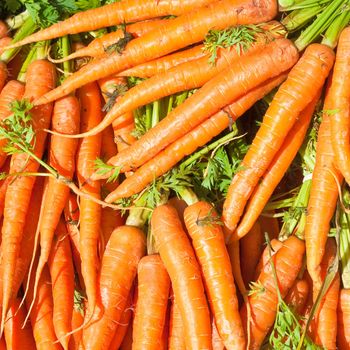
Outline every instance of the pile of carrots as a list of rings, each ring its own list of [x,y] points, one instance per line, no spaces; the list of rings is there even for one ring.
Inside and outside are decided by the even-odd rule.
[[[8,0],[0,8],[0,85],[0,216],[1,236],[0,275],[0,349],[75,350],[168,350],[350,349],[350,25],[350,4],[348,0],[101,0],[94,1]]]

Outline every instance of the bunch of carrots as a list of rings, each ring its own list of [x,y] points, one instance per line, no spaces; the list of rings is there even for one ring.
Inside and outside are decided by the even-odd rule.
[[[0,268],[0,349],[124,350],[168,350],[350,349],[350,25],[350,1],[344,0],[96,0],[6,0],[0,6],[0,210],[1,243]]]

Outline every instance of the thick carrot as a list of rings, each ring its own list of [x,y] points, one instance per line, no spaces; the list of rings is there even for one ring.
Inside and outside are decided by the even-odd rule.
[[[140,349],[144,350],[149,349],[158,349],[162,343],[162,336],[165,324],[167,307],[168,303],[170,284],[170,279],[168,274],[159,255],[151,255],[142,258],[139,263],[138,268],[138,296],[133,327],[133,349]]]
[[[221,338],[219,334],[216,326],[214,316],[212,319],[212,346],[213,350],[224,350],[225,348]]]
[[[245,349],[246,343],[242,325],[240,318],[235,286],[231,266],[230,259],[226,249],[222,228],[219,224],[215,223],[219,218],[213,207],[208,202],[198,202],[189,206],[185,209],[184,216],[185,224],[201,268],[208,298],[219,334],[227,350],[240,349]]]
[[[24,84],[16,80],[11,80],[5,85],[0,94],[0,122],[7,118],[11,113],[11,104],[15,101],[21,99],[24,93],[25,87],[24,89]],[[7,157],[7,155],[2,148],[8,143],[5,139],[0,139],[0,167],[3,165]]]
[[[0,61],[0,92],[1,92],[6,82],[8,75],[6,64],[4,62]]]
[[[294,236],[290,236],[287,240],[283,242],[283,246],[278,251],[272,258],[277,276],[277,286],[275,282],[271,264],[265,265],[257,281],[262,286],[261,290],[257,290],[248,297],[251,311],[250,326],[250,349],[260,349],[262,343],[269,330],[273,324],[276,316],[278,300],[277,288],[279,288],[282,298],[286,295],[288,291],[292,286],[302,266],[303,257],[305,250],[304,242]],[[242,323],[247,333],[247,309],[245,304],[241,310]]]
[[[308,281],[304,278],[305,279],[297,279],[289,291],[285,298],[285,301],[289,307],[291,307],[293,310],[297,315],[301,315],[301,314],[304,309],[305,304],[306,304],[309,293],[309,285]]]
[[[18,176],[10,182],[6,192],[4,212],[4,223],[2,229],[2,238],[4,265],[3,277],[4,281],[3,288],[3,310],[2,321],[4,319],[11,300],[14,295],[14,277],[16,269],[16,261],[19,255],[26,215],[29,209],[30,198],[36,177],[30,176]],[[54,87],[55,83],[55,68],[50,62],[43,60],[37,60],[30,64],[27,71],[27,79],[24,97],[31,100]],[[33,151],[40,159],[44,150],[46,134],[43,130],[49,126],[51,117],[52,107],[51,103],[38,107],[34,107],[31,111],[33,129],[36,133],[35,145]],[[39,167],[38,163],[24,153],[13,154],[10,171],[11,173],[23,171],[36,172]]]
[[[350,350],[350,335],[348,330],[350,329],[350,289],[341,289],[339,296],[338,308],[337,321],[337,342],[339,350]]]
[[[148,0],[141,3],[137,0],[125,0],[127,1],[118,2],[82,12],[74,15],[64,21],[58,23],[31,35],[11,46],[12,47],[22,46],[29,43],[47,40],[70,34],[75,34],[115,25],[143,20],[156,17],[171,15],[177,15],[188,12],[195,8],[209,4],[211,0],[181,0],[175,2],[171,0],[162,0],[158,1]]]
[[[315,97],[300,114],[297,120],[285,139],[282,145],[270,164],[258,185],[252,194],[247,204],[244,215],[238,226],[235,234],[240,238],[246,235],[253,226],[279,183],[282,179],[297,153],[303,142],[311,120],[314,110],[319,98],[320,91]]]
[[[326,78],[333,64],[334,58],[334,53],[329,47],[319,44],[311,44],[305,51],[301,58],[291,71],[287,79],[280,87],[269,107],[264,117],[263,122],[257,133],[249,150],[241,163],[242,170],[235,174],[228,191],[223,210],[223,218],[227,233],[233,239],[239,239],[237,232],[234,232],[248,200],[252,192],[265,172],[284,141],[285,137],[293,126],[296,120],[300,114],[314,98],[323,85]]]
[[[100,262],[98,255],[98,247],[100,238],[101,206],[89,199],[82,197],[80,199],[80,239],[79,244],[80,248],[82,273],[84,280],[88,302],[88,313],[92,313],[98,301],[98,292],[97,279]],[[100,199],[100,185],[99,181],[91,181],[90,177],[94,170],[94,161],[99,157],[101,148],[101,134],[95,136],[83,139],[80,144],[77,155],[77,172],[80,189]],[[78,94],[81,106],[81,131],[89,130],[100,122],[102,118],[100,93],[97,84],[93,83],[85,86],[79,90]]]
[[[350,120],[350,90],[346,83],[350,78],[350,58],[348,54],[350,47],[350,26],[341,32],[337,46],[336,59],[333,71],[332,78],[328,93],[328,107],[326,108],[332,109],[331,124],[332,145],[335,158],[336,165],[348,184],[350,183],[350,168],[349,164],[350,160],[350,144],[349,140]]]
[[[53,303],[53,322],[56,335],[64,349],[68,350],[69,336],[64,336],[71,331],[71,325],[74,302],[74,270],[71,249],[68,234],[63,220],[60,220],[56,229],[53,243],[48,261],[52,283]]]
[[[172,168],[175,164],[186,156],[192,153],[199,147],[204,145],[229,126],[230,122],[235,120],[239,117],[256,102],[276,86],[283,81],[286,75],[281,75],[255,88],[242,97],[225,108],[224,110],[217,113],[194,129],[173,143],[137,170],[134,174],[127,179],[112,193],[106,199],[108,202],[116,200],[118,198],[127,197],[140,191],[148,184],[152,182],[154,178],[162,175]]]
[[[184,338],[184,330],[180,312],[177,302],[175,301],[175,297],[173,297],[170,312],[169,330],[168,347],[169,350],[186,350],[186,348]]]
[[[130,226],[122,226],[114,230],[108,243],[103,256],[99,281],[100,291],[104,308],[104,314],[99,316],[96,310],[89,325],[84,329],[82,342],[85,350],[91,350],[108,349],[127,303],[127,299],[135,277],[138,263],[145,251],[145,238],[143,233],[140,229]]]
[[[63,84],[52,93],[44,95],[35,102],[39,104],[54,100],[75,90],[83,85],[153,59],[160,57],[188,46],[201,41],[210,29],[222,29],[231,26],[242,24],[258,23],[272,19],[276,14],[277,8],[275,0],[219,0],[180,16],[158,28],[156,28],[142,37],[131,41],[121,55],[117,53],[105,58],[98,59],[87,65],[82,69],[66,79]]]
[[[168,205],[160,205],[153,212],[151,222],[152,233],[156,242],[156,247],[169,274],[172,284],[173,291],[179,307],[184,328],[184,337],[187,350],[198,349],[211,349],[211,330],[210,317],[207,302],[205,296],[200,267],[190,243],[189,239],[183,229],[177,213],[176,209]]]
[[[25,324],[24,328],[22,328],[26,315],[26,310],[24,306],[19,308],[20,304],[20,299],[15,299],[12,304],[7,315],[8,319],[5,325],[4,334],[5,334],[6,346],[7,350],[16,350],[20,349],[29,350],[36,350],[36,346],[34,341],[32,328],[30,323]]]

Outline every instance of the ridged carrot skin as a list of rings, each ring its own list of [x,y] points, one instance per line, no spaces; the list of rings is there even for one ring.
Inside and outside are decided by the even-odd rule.
[[[327,46],[320,44],[313,44],[308,46],[298,63],[294,66],[289,74],[287,79],[280,87],[273,99],[263,119],[263,121],[246,155],[241,163],[242,169],[234,176],[228,191],[223,210],[223,219],[229,238],[237,240],[239,238],[235,230],[248,200],[256,186],[272,161],[300,114],[314,98],[316,94],[321,88],[331,69],[334,61],[334,51]]]
[[[159,28],[156,28],[142,37],[131,41],[126,47],[122,55],[117,54],[113,54],[106,58],[98,59],[87,65],[82,69],[66,79],[63,84],[52,93],[45,95],[36,101],[36,105],[52,101],[71,92],[85,84],[119,72],[131,67],[168,54],[198,42],[202,40],[210,29],[220,29],[241,24],[247,24],[258,23],[270,20],[275,17],[277,10],[276,1],[272,0],[220,0],[186,13],[165,24]]]
[[[306,108],[301,112],[294,125],[286,137],[282,145],[270,164],[248,201],[244,215],[239,224],[236,231],[236,235],[240,238],[246,235],[253,226],[269,200],[275,189],[282,179],[290,165],[295,157],[303,142],[311,120],[316,105],[319,98],[320,92],[319,92]]]
[[[190,242],[181,225],[176,209],[168,205],[160,205],[153,212],[151,222],[152,233],[155,239],[157,249],[170,277],[174,295],[179,307],[184,329],[184,337],[187,350],[201,349],[203,350],[212,349],[211,338],[212,333],[208,306],[205,295],[201,274],[201,270]]]
[[[328,93],[328,105],[331,110],[332,108],[331,123],[332,144],[335,157],[335,163],[340,172],[344,177],[347,183],[350,184],[350,144],[349,140],[350,134],[350,90],[347,82],[350,80],[350,59],[349,55],[350,45],[350,28],[348,27],[343,30],[340,35],[337,47],[336,58],[332,76],[332,80]]]
[[[260,99],[284,80],[286,76],[282,74],[281,76],[272,79],[255,88],[242,97],[225,108],[224,110],[217,113],[188,133],[170,145],[168,147],[138,169],[134,174],[123,181],[114,192],[111,193],[106,199],[107,202],[112,202],[119,198],[128,197],[139,192],[156,178],[164,174],[174,166],[178,162],[186,156],[193,153],[198,148],[204,145],[228,127],[231,121],[234,121],[253,105],[256,101]]]
[[[173,295],[172,302],[170,312],[169,328],[168,349],[171,350],[186,350],[186,348],[184,338],[184,331],[183,324],[179,308],[177,303]]]
[[[8,76],[7,67],[5,63],[1,61],[0,64],[0,92],[1,92],[6,82],[6,80]]]
[[[338,326],[337,329],[337,343],[339,350],[350,350],[350,335],[348,330],[350,329],[350,289],[341,289],[339,296],[338,306],[337,321]]]
[[[131,34],[135,37],[137,38],[142,36],[157,27],[159,27],[172,20],[170,17],[169,19],[163,18],[155,18],[153,19],[148,19],[143,21],[139,21],[131,24],[126,25],[126,31]]]
[[[11,103],[22,98],[25,89],[24,84],[16,80],[11,80],[6,83],[0,94],[0,121],[2,121],[11,114]],[[0,139],[0,167],[3,165],[8,155],[3,151],[3,148],[7,143],[6,139]]]
[[[292,309],[297,315],[301,315],[308,298],[310,290],[309,284],[307,280],[305,278],[303,279],[299,279],[295,281],[295,282],[284,299],[288,306],[292,308]]]
[[[278,303],[277,291],[271,264],[267,264],[261,272],[257,281],[263,286],[263,290],[257,291],[248,297],[251,310],[250,333],[250,349],[255,350],[260,349],[262,343],[269,330],[272,326],[275,320]],[[273,257],[273,260],[276,271],[278,285],[282,298],[287,294],[288,290],[292,287],[302,266],[305,249],[305,245],[303,241],[294,236],[290,236],[287,240],[283,242],[283,245]],[[246,332],[247,314],[246,306],[242,306],[241,312],[242,322]]]
[[[235,285],[231,267],[230,259],[226,249],[222,227],[214,222],[219,218],[215,210],[209,203],[200,201],[187,207],[184,213],[184,218],[188,234],[191,238],[196,255],[201,268],[207,294],[218,332],[227,350],[245,349],[246,343],[242,323],[240,318]],[[209,220],[201,224],[200,220]]]
[[[225,348],[225,347],[222,340],[219,335],[217,328],[215,324],[215,321],[213,317],[212,319],[212,346],[213,350],[224,350]]]
[[[16,177],[8,186],[5,198],[4,217],[4,221],[2,229],[2,240],[4,264],[3,304],[4,308],[2,312],[6,312],[10,301],[13,296],[14,278],[16,267],[16,261],[19,255],[26,215],[29,209],[30,198],[36,178],[32,176],[25,176],[21,177]],[[27,78],[24,98],[32,100],[53,88],[56,82],[55,68],[50,62],[43,60],[37,60],[30,64],[27,71]],[[33,128],[36,133],[34,152],[40,159],[44,151],[45,142],[47,133],[41,130],[49,127],[51,119],[52,103],[38,107],[34,107],[31,112]],[[20,153],[12,156],[10,172],[12,173],[22,171],[35,172],[39,169],[39,164],[24,153]],[[17,203],[21,203],[20,207]]]
[[[108,243],[102,259],[101,270],[99,280],[100,291],[102,302],[104,308],[104,312],[101,316],[96,310],[89,325],[84,329],[83,336],[83,345],[85,350],[93,350],[108,349],[118,325],[118,323],[125,308],[132,284],[136,274],[139,261],[145,252],[145,238],[143,233],[140,229],[130,226],[122,226],[114,230]]]
[[[144,257],[140,260],[138,267],[138,297],[135,312],[135,316],[133,326],[133,350],[145,350],[149,349],[156,350],[162,346],[162,336],[166,320],[167,307],[168,303],[170,284],[170,278],[159,255],[157,254]]]
[[[218,111],[244,95],[267,80],[276,77],[289,68],[296,62],[298,54],[292,43],[287,39],[279,39],[266,46],[266,48],[255,54],[246,56],[233,65],[222,71],[215,77],[209,81],[170,113],[127,150],[118,154],[113,161],[113,165],[120,167],[122,171],[127,171],[133,168],[137,168],[153,157],[167,146],[192,130]],[[252,75],[252,67],[254,68]]]

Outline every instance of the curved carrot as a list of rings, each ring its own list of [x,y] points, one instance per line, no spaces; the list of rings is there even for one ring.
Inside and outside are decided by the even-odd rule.
[[[184,328],[184,337],[187,350],[198,349],[211,349],[211,330],[210,317],[201,275],[201,271],[188,237],[182,228],[181,222],[175,209],[169,205],[163,205],[157,207],[153,212],[151,222],[152,233],[155,239],[156,247],[169,274],[172,284],[173,291],[179,307]]]
[[[96,310],[89,325],[84,329],[82,343],[86,350],[90,350],[107,349],[112,340],[119,321],[125,308],[132,284],[136,274],[138,263],[145,251],[145,238],[143,233],[140,229],[130,226],[121,226],[114,230],[105,250],[102,261],[99,281],[101,297],[104,308],[104,313],[100,316]]]
[[[350,289],[341,289],[339,296],[338,308],[337,321],[337,342],[339,350],[350,350],[350,335],[348,330],[350,329]]]
[[[79,244],[80,248],[82,273],[85,285],[88,302],[88,313],[92,313],[98,301],[98,292],[97,279],[100,262],[98,255],[98,248],[100,236],[101,210],[101,206],[89,199],[82,197],[80,199],[80,239]],[[80,142],[77,154],[77,173],[80,189],[100,199],[100,185],[99,181],[91,181],[90,178],[94,170],[94,161],[100,156],[101,144],[101,134],[91,137],[85,138]],[[102,118],[101,107],[101,98],[97,84],[93,83],[85,86],[78,90],[78,95],[81,106],[81,131],[89,130],[100,122]]]
[[[56,336],[65,350],[68,350],[69,336],[64,336],[71,331],[71,325],[74,302],[74,270],[71,249],[68,235],[63,219],[58,224],[55,234],[53,243],[48,261],[52,283],[53,303],[53,322]]]
[[[209,4],[211,0],[181,0],[175,2],[171,0],[159,0],[161,1],[146,0],[141,3],[137,0],[125,0],[127,1],[118,2],[110,4],[97,8],[78,13],[67,19],[31,35],[9,47],[12,48],[22,46],[34,42],[52,39],[69,34],[75,34],[125,23],[133,22],[156,17],[171,15],[178,15],[189,11],[195,8]]]
[[[141,258],[138,267],[138,297],[135,311],[135,315],[133,327],[133,349],[137,350],[156,349],[160,347],[162,340],[162,336],[165,324],[170,285],[170,278],[159,256],[160,255],[152,255]]]
[[[242,97],[208,119],[187,134],[180,138],[138,169],[133,175],[123,181],[106,199],[107,202],[112,202],[119,198],[128,197],[139,192],[156,178],[162,175],[172,168],[174,165],[186,156],[194,152],[198,147],[202,146],[208,142],[229,126],[230,122],[235,120],[239,117],[256,102],[284,80],[285,75],[281,75],[255,88]]]
[[[303,258],[305,250],[305,246],[304,242],[294,236],[290,236],[287,240],[283,242],[283,245],[273,257],[273,261],[277,277],[278,286],[276,286],[272,269],[271,264],[265,265],[258,278],[257,283],[261,284],[262,288],[253,292],[248,298],[251,310],[250,329],[250,349],[255,350],[259,349],[264,339],[274,322],[276,315],[278,303],[277,287],[279,288],[282,298],[286,295],[288,291],[292,286],[302,266]],[[245,304],[241,310],[242,322],[246,332],[247,316],[247,310]]]
[[[259,183],[252,194],[246,206],[245,213],[238,226],[236,232],[237,237],[242,237],[247,234],[252,227],[255,221],[257,220],[278,184],[282,179],[297,153],[303,142],[311,120],[314,110],[319,98],[320,91],[315,97],[300,114],[292,128],[287,135],[279,150],[276,154]]]
[[[8,75],[7,67],[5,63],[1,61],[0,62],[0,93],[3,88],[7,79]]]
[[[7,315],[8,319],[5,325],[4,331],[6,343],[6,349],[9,350],[25,349],[26,350],[36,350],[36,346],[34,341],[32,328],[30,323],[26,323],[24,328],[22,327],[26,316],[26,311],[24,306],[20,307],[20,299],[15,299],[12,304]]]
[[[350,91],[346,83],[350,78],[350,58],[348,54],[350,47],[350,27],[343,29],[340,35],[337,47],[335,64],[333,70],[332,79],[328,93],[328,103],[329,109],[332,109],[331,124],[332,145],[335,158],[336,165],[348,184],[350,183],[350,144],[349,140],[350,120]]]
[[[227,350],[240,349],[245,349],[246,344],[242,324],[239,313],[236,291],[231,266],[230,259],[226,249],[222,227],[214,221],[220,219],[213,208],[208,202],[198,202],[187,207],[184,213],[184,218],[187,230],[191,239],[199,263],[201,267],[209,302],[215,319],[215,323],[219,334]]]
[[[113,74],[142,63],[165,55],[195,43],[201,41],[210,29],[220,29],[241,24],[245,24],[258,23],[272,19],[276,14],[277,8],[275,0],[259,0],[258,2],[254,0],[219,0],[180,16],[157,28],[139,38],[132,40],[121,55],[117,53],[113,54],[106,58],[97,59],[66,79],[63,83],[50,94],[46,94],[34,103],[41,104],[48,101],[52,101],[71,92],[85,84]]]
[[[280,87],[273,99],[264,117],[263,122],[258,131],[249,150],[241,163],[242,170],[235,174],[229,188],[223,209],[223,218],[227,234],[233,239],[239,238],[235,230],[249,197],[268,167],[281,146],[286,136],[294,124],[299,115],[313,99],[322,86],[333,64],[334,58],[334,53],[329,47],[319,44],[311,44],[305,51],[302,57],[290,72],[287,79]]]
[[[26,215],[29,209],[30,198],[36,177],[30,176],[19,176],[12,180],[7,189],[5,200],[4,215],[4,221],[2,229],[2,239],[4,266],[3,279],[4,277],[3,292],[3,312],[2,319],[4,319],[11,300],[14,295],[13,290],[14,276],[16,268],[16,261],[19,255]],[[44,60],[37,60],[30,64],[27,71],[27,78],[24,98],[33,99],[54,87],[55,83],[55,68],[51,63]],[[51,117],[52,107],[52,103],[38,107],[34,107],[31,111],[33,129],[36,134],[34,152],[40,159],[43,153],[45,144],[46,134],[43,130],[49,126]],[[13,154],[10,171],[11,173],[25,171],[32,172],[36,172],[39,167],[38,163],[24,153]],[[20,207],[17,203],[21,203]]]
[[[295,281],[295,282],[284,299],[288,306],[292,308],[294,312],[298,315],[302,315],[301,314],[307,301],[309,293],[309,285],[308,281],[304,278],[305,279],[299,279]]]
[[[175,297],[173,297],[170,312],[169,330],[168,347],[169,350],[186,350],[186,348],[184,338],[184,331],[183,324],[179,308],[177,302],[175,301]]]

